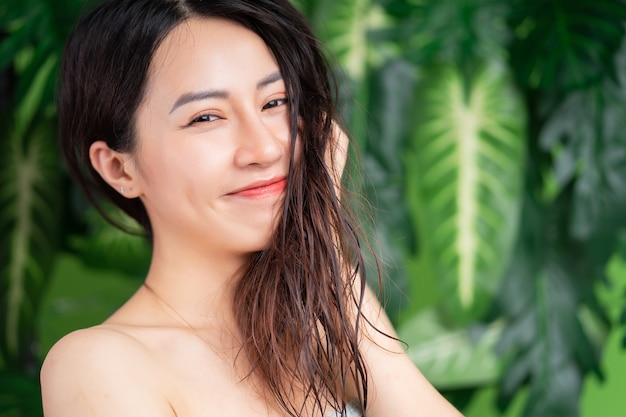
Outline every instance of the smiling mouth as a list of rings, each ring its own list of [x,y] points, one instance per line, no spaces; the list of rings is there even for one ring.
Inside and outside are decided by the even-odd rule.
[[[287,179],[283,177],[271,180],[254,183],[228,194],[230,196],[252,198],[257,198],[279,194],[285,190],[287,183]]]

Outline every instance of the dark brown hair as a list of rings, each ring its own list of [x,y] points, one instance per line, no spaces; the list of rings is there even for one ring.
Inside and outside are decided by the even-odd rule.
[[[336,193],[332,168],[327,166],[327,156],[333,147],[333,121],[336,117],[328,66],[304,17],[286,0],[113,0],[98,6],[80,20],[68,41],[63,63],[59,104],[59,125],[62,148],[69,168],[96,208],[104,200],[111,201],[140,223],[150,239],[152,231],[146,210],[140,199],[126,199],[104,182],[89,163],[89,147],[94,141],[105,140],[111,149],[128,153],[135,150],[135,114],[145,92],[149,67],[155,50],[173,28],[190,17],[217,17],[237,22],[260,36],[274,54],[286,85],[289,102],[291,138],[294,143],[299,135],[302,157],[290,166],[288,185],[281,220],[267,249],[255,254],[237,288],[234,303],[243,345],[242,351],[267,390],[284,410],[293,416],[301,415],[304,405],[294,402],[293,389],[305,394],[305,402],[320,412],[327,400],[337,409],[344,409],[347,383],[355,383],[362,409],[366,407],[367,373],[358,347],[360,312],[365,284],[363,259],[354,227]]]

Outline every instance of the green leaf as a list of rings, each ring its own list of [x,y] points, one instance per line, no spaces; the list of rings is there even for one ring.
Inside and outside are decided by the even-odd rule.
[[[573,183],[574,188],[573,215],[569,230],[573,237],[582,240],[593,239],[595,243],[592,248],[597,254],[599,266],[605,264],[613,252],[617,229],[626,227],[626,149],[624,139],[622,122],[626,116],[626,43],[618,55],[617,64],[619,74],[618,83],[608,80],[570,94],[553,112],[542,130],[539,138],[542,148],[552,154],[555,161],[552,173],[556,186],[555,193],[562,192]]]
[[[404,170],[401,158],[410,127],[410,104],[413,100],[412,93],[416,79],[414,67],[406,61],[394,60],[379,68],[373,69],[370,74],[369,90],[371,98],[369,108],[370,118],[367,130],[368,132],[362,164],[362,169],[366,177],[364,183],[363,192],[374,208],[374,225],[371,232],[376,253],[383,262],[383,278],[386,282],[387,311],[394,318],[408,303],[404,294],[406,287],[406,269],[402,263],[392,264],[384,261],[391,259],[400,261],[414,250],[414,242],[409,221],[407,206],[404,200],[403,191]]]
[[[15,130],[15,134],[20,137],[24,135],[36,116],[46,110],[46,105],[51,104],[42,100],[46,91],[46,87],[55,76],[56,65],[58,57],[54,55],[50,55],[38,69],[32,81],[24,95],[19,102],[15,112],[16,125]]]
[[[37,0],[4,0],[0,5],[0,27],[5,27],[10,25],[17,21],[28,20],[39,13],[41,1]]]
[[[4,69],[10,65],[14,60],[18,52],[28,45],[31,40],[33,28],[29,25],[25,24],[21,26],[7,37],[0,43],[0,70]]]
[[[399,338],[409,346],[407,353],[427,379],[439,389],[451,389],[468,388],[495,383],[500,379],[504,360],[496,355],[495,347],[503,328],[503,322],[494,322],[488,326],[478,325],[469,328],[453,329],[446,329],[434,309],[427,309],[414,316],[398,328]]]
[[[142,230],[138,223],[115,206],[106,206],[105,211],[110,218],[135,234],[130,234],[114,226],[105,220],[93,207],[87,211],[85,217],[89,232],[74,237],[71,241],[71,245],[80,255],[86,265],[94,268],[115,270],[139,278],[144,278],[147,273],[151,257],[151,246],[147,239],[142,236]]]
[[[324,0],[317,3],[311,19],[315,32],[326,44],[339,64],[347,70],[353,80],[359,82],[364,80],[367,61],[367,16],[372,9],[370,0]]]
[[[476,59],[488,59],[505,56],[505,46],[510,36],[504,22],[509,12],[510,3],[497,0],[471,0],[425,1],[396,0],[386,3],[386,8],[397,20],[387,34],[396,40],[404,52],[407,58],[421,65],[427,65],[440,61],[452,62],[465,69]]]
[[[623,333],[626,329],[626,258],[617,254],[615,254],[611,259],[607,267],[607,278],[606,282],[596,283],[596,293],[601,303],[605,308],[610,321],[613,325],[614,331]]]
[[[511,399],[525,381],[530,381],[530,391],[523,417],[577,416],[577,402],[571,399],[579,397],[582,381],[583,373],[578,364],[579,357],[575,352],[588,348],[589,342],[585,337],[577,321],[575,296],[568,286],[567,279],[554,271],[546,271],[528,279],[535,284],[533,289],[535,293],[527,313],[513,321],[503,337],[505,349],[516,346],[514,359],[509,365],[501,386],[500,407],[505,409]],[[522,333],[531,336],[519,338]],[[579,343],[578,347],[572,347],[572,343]]]
[[[41,91],[46,82],[46,78],[56,81],[56,65],[60,55],[59,51],[54,49],[52,40],[48,39],[43,39],[35,45],[25,48],[20,54],[18,59],[19,63],[19,68],[17,68],[19,77],[15,93],[19,107],[21,101],[25,100],[29,95],[33,95],[32,91]],[[46,104],[55,102],[53,97],[48,98],[39,93],[38,95],[43,99],[48,99]]]
[[[561,198],[549,207],[534,204],[531,196],[527,201],[524,212],[523,232],[499,297],[499,305],[508,323],[499,345],[499,351],[511,357],[500,386],[499,408],[506,409],[521,387],[528,383],[528,397],[522,417],[578,416],[578,400],[585,372],[594,371],[599,375],[598,354],[583,325],[583,321],[589,326],[583,302],[592,292],[590,277],[592,270],[587,254],[579,244],[560,232],[567,223],[569,212],[569,199]]]
[[[54,130],[50,123],[43,120],[24,137],[11,136],[5,143],[4,152],[0,153],[0,234],[0,315],[0,351],[9,365],[18,366],[31,352],[34,319],[37,313],[41,294],[46,284],[56,246],[57,228],[61,204],[58,193],[59,173],[54,143]]]
[[[519,0],[514,2],[515,8],[510,20],[516,38],[511,46],[511,64],[524,86],[562,93],[571,89],[588,85],[609,74],[616,74],[611,62],[613,57],[620,45],[624,34],[624,22],[626,18],[626,5],[623,1],[607,0],[588,1],[584,0]]]
[[[398,322],[400,313],[406,313],[409,306],[414,307],[415,300],[407,300],[406,294],[407,278],[406,266],[400,260],[404,259],[412,243],[409,229],[407,223],[408,218],[401,187],[370,153],[363,157],[362,167],[367,173],[364,190],[373,208],[372,218],[374,222],[364,221],[368,240],[379,264],[375,264],[373,259],[368,259],[368,282],[375,290],[379,290],[378,273],[376,266],[380,267],[385,309],[393,322]],[[370,256],[370,250],[365,250],[366,256]],[[367,212],[362,217],[369,219]]]
[[[329,59],[337,74],[339,92],[341,96],[340,107],[343,111],[344,119],[348,121],[348,130],[352,137],[361,145],[365,142],[367,132],[368,116],[365,109],[369,100],[368,77],[370,68],[385,61],[384,56],[398,56],[397,50],[390,51],[388,45],[382,42],[372,42],[370,38],[371,32],[388,24],[381,7],[370,0],[324,0],[317,2],[311,2],[308,13],[314,31],[328,51]]]
[[[460,322],[469,322],[485,312],[498,288],[516,236],[521,202],[525,155],[524,110],[504,70],[496,64],[484,65],[466,84],[459,70],[448,66],[438,68],[426,74],[418,87],[420,96],[414,112],[417,120],[409,150],[404,159],[407,172],[407,197],[419,240],[418,261],[430,264],[439,287],[444,310]],[[415,277],[411,283],[414,293],[419,291],[421,277]]]
[[[390,182],[399,185],[404,174],[401,156],[412,127],[411,105],[414,99],[414,93],[417,80],[417,69],[410,63],[404,60],[394,59],[381,66],[372,69],[369,84],[370,103],[368,107],[370,115],[368,129],[367,152],[378,161],[385,171],[392,177]]]

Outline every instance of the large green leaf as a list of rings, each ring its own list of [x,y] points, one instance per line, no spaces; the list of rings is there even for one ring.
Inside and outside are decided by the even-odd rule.
[[[10,137],[4,144],[4,151],[0,155],[0,267],[0,318],[0,351],[5,358],[5,363],[16,366],[29,355],[33,334],[33,326],[38,309],[40,297],[46,283],[56,245],[58,220],[61,204],[58,191],[59,181],[59,171],[53,138],[54,132],[50,123],[43,121],[24,138]]]
[[[398,56],[398,50],[392,48],[390,43],[374,42],[371,38],[371,33],[390,24],[379,4],[371,0],[321,0],[314,2],[303,2],[301,8],[306,10],[315,32],[322,42],[329,55],[329,61],[335,69],[337,76],[340,101],[339,106],[347,123],[348,132],[359,145],[364,145],[367,135],[368,114],[367,109],[369,99],[368,73],[371,67],[382,64],[388,56]]]
[[[482,325],[475,325],[471,327],[458,329],[449,329],[444,326],[434,309],[428,309],[417,314],[398,328],[399,337],[408,344],[407,352],[409,356],[431,383],[439,389],[450,389],[469,388],[496,383],[500,378],[504,360],[495,354],[495,347],[504,326],[504,322],[495,322],[488,326]]]
[[[1,28],[10,34],[0,46],[0,60],[3,65],[12,64],[20,80],[14,91],[12,117],[5,117],[0,131],[3,138],[0,156],[0,285],[0,318],[0,350],[6,366],[17,367],[32,366],[34,341],[34,322],[38,311],[40,298],[46,284],[56,248],[61,200],[58,190],[60,173],[55,143],[55,124],[52,117],[53,103],[51,91],[54,84],[58,53],[51,48],[55,36],[42,13],[41,3],[24,8],[21,14],[13,14],[8,27]],[[48,30],[48,36],[42,36],[41,30]]]
[[[548,208],[533,202],[533,196],[529,196],[524,211],[524,226],[522,234],[500,295],[500,306],[508,322],[500,343],[501,351],[511,355],[511,361],[507,366],[500,388],[499,406],[505,409],[524,385],[528,384],[529,394],[524,411],[523,417],[576,417],[578,413],[578,399],[584,375],[592,369],[599,374],[598,363],[598,354],[594,349],[593,343],[583,326],[582,302],[593,290],[591,286],[593,275],[587,254],[583,247],[562,233],[570,215],[569,200],[565,195]]]
[[[323,0],[316,3],[310,18],[315,31],[328,47],[339,64],[347,70],[353,80],[358,82],[363,81],[367,62],[367,33],[369,29],[367,16],[372,11],[372,0]]]
[[[61,174],[56,147],[56,135],[54,91],[56,71],[63,39],[72,25],[77,13],[84,4],[84,0],[9,0],[0,5],[0,33],[4,35],[0,44],[0,67],[10,66],[18,81],[10,86],[10,105],[0,124],[0,238],[0,352],[2,365],[32,369],[37,354],[33,324],[39,308],[39,303],[53,263],[57,243],[60,239],[60,229],[62,198],[68,195],[61,187]]]
[[[486,65],[466,81],[459,71],[450,66],[439,67],[426,74],[418,87],[420,98],[414,112],[417,120],[409,151],[405,157],[407,173],[407,197],[416,226],[416,233],[419,238],[418,262],[429,263],[431,272],[439,287],[445,310],[459,321],[469,321],[484,313],[498,287],[516,235],[522,192],[524,156],[524,110],[515,91],[511,86],[506,72],[498,65]],[[421,276],[413,279],[413,293],[419,292]]]

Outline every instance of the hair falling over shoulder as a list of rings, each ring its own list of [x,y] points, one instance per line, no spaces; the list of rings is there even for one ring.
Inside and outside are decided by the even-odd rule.
[[[321,412],[328,401],[337,410],[345,409],[348,385],[355,387],[361,407],[365,411],[367,394],[367,371],[358,347],[360,335],[360,310],[365,288],[365,269],[355,225],[336,194],[337,185],[332,179],[341,177],[328,164],[328,154],[332,157],[336,141],[333,130],[335,108],[327,64],[307,23],[302,16],[286,4],[276,1],[291,14],[284,14],[281,29],[258,32],[275,54],[287,85],[290,101],[292,141],[300,140],[302,155],[290,168],[288,190],[281,219],[269,247],[256,255],[235,290],[234,308],[238,318],[245,354],[255,373],[260,376],[278,403],[293,416],[302,415],[303,408],[307,403],[315,416]],[[305,404],[294,402],[290,392],[305,393]]]
[[[334,185],[322,161],[315,163],[304,158],[305,164],[294,167],[290,189],[285,205],[282,222],[269,248],[257,254],[235,290],[235,310],[238,317],[246,355],[256,373],[261,376],[278,402],[294,416],[301,415],[301,404],[290,402],[289,393],[291,389],[306,393],[305,402],[322,411],[324,402],[329,402],[338,410],[345,409],[346,385],[355,386],[362,409],[366,407],[367,387],[367,371],[358,347],[360,336],[360,312],[365,284],[363,261],[356,233],[334,192]]]
[[[251,373],[260,378],[265,389],[290,416],[301,416],[303,412],[319,415],[329,404],[338,410],[345,409],[349,386],[365,410],[368,384],[367,370],[358,348],[363,319],[360,311],[365,289],[365,266],[354,222],[338,197],[334,178],[340,178],[326,162],[336,143],[333,132],[336,115],[328,65],[306,20],[287,0],[111,0],[103,3],[80,20],[68,42],[63,62],[59,106],[59,126],[62,149],[70,170],[96,208],[104,199],[113,202],[142,225],[151,238],[150,221],[141,200],[123,198],[103,181],[89,163],[88,149],[93,141],[105,139],[111,149],[126,152],[134,151],[134,116],[145,92],[151,59],[160,43],[174,27],[192,17],[217,17],[237,22],[258,34],[271,50],[280,68],[289,99],[292,142],[299,141],[301,156],[291,165],[283,213],[268,248],[256,254],[239,282],[234,303],[243,345],[242,352],[251,366]]]

